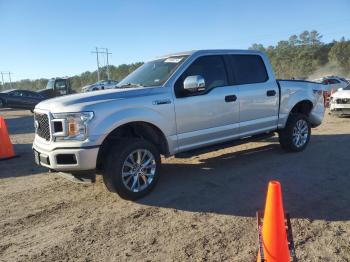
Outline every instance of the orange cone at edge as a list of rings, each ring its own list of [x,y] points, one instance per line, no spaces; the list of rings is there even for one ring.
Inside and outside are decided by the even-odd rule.
[[[281,189],[281,184],[277,181],[270,181],[268,186],[268,190],[265,207],[262,229],[262,239],[264,255],[265,262],[290,262],[290,256],[287,238],[287,234],[285,225],[285,221]],[[261,262],[260,253],[259,251],[257,261]]]
[[[11,158],[15,156],[14,150],[8,133],[6,124],[3,118],[3,117],[0,116],[0,160],[3,159]]]

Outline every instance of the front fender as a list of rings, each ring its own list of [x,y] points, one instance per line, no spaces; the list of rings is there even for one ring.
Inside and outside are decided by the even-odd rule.
[[[90,136],[90,138],[95,137],[95,144],[101,144],[104,140],[112,131],[121,126],[128,123],[135,122],[145,122],[153,125],[159,128],[166,138],[168,140],[168,138],[176,134],[176,128],[173,107],[171,107],[167,111],[164,106],[161,111],[143,107],[141,108],[129,108],[120,110],[103,117],[94,122],[94,126],[90,127],[93,131]],[[171,141],[167,142],[171,143]]]

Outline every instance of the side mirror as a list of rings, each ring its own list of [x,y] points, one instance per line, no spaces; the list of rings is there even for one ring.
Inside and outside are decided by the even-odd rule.
[[[190,92],[195,92],[204,91],[205,89],[205,82],[204,78],[200,75],[193,75],[195,76],[190,76],[186,77],[183,83],[184,89]]]

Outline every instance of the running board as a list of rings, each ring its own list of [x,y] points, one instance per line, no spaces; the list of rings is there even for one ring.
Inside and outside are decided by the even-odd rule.
[[[194,149],[175,154],[176,159],[177,158],[186,158],[194,156],[200,154],[208,153],[214,150],[218,150],[240,145],[244,144],[248,142],[252,142],[271,138],[275,136],[275,132],[266,132],[268,133],[264,133],[250,136],[244,137],[237,139],[219,143]]]

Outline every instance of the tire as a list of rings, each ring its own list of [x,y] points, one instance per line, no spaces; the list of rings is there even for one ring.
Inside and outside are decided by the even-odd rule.
[[[155,146],[146,140],[134,138],[136,139],[129,139],[121,141],[111,148],[107,153],[105,167],[102,173],[104,182],[108,190],[112,192],[116,192],[121,198],[129,200],[134,200],[144,196],[153,190],[159,178],[159,171],[161,163],[159,152]],[[146,168],[142,167],[143,162]]]
[[[279,141],[282,148],[288,152],[299,152],[304,150],[308,144],[310,139],[311,133],[311,126],[306,116],[302,114],[291,114],[288,119],[285,128],[279,131]]]

